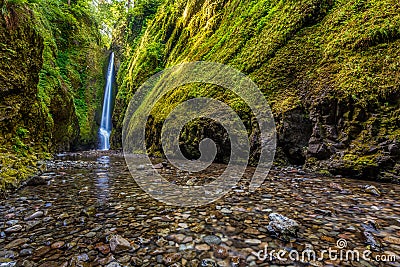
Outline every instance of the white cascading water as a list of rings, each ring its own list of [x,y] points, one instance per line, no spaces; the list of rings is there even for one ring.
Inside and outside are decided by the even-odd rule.
[[[110,143],[109,139],[112,127],[111,123],[112,111],[112,98],[113,94],[112,89],[114,73],[114,53],[112,52],[110,56],[107,74],[106,79],[106,84],[104,94],[104,98],[102,112],[101,122],[99,132],[99,149],[104,150],[110,150]]]

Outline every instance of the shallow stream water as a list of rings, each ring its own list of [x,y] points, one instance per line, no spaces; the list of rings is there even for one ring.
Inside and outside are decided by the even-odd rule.
[[[112,152],[92,152],[65,154],[48,163],[48,170],[40,176],[47,181],[48,185],[27,186],[0,201],[0,266],[176,266],[385,266],[399,266],[400,244],[400,185],[385,184],[341,178],[324,177],[305,173],[295,168],[272,170],[261,188],[252,193],[246,190],[246,179],[252,175],[250,168],[243,181],[224,197],[209,205],[195,208],[184,208],[169,206],[155,200],[139,188],[130,174],[122,155]],[[270,221],[268,215],[273,212],[281,214],[297,221],[300,226],[298,235],[287,238],[276,237],[266,229]],[[181,182],[184,177],[168,168],[159,170],[171,181]],[[213,173],[200,175],[195,178],[203,182],[216,174],[224,166],[216,165],[208,170]],[[373,184],[382,195],[376,196],[364,188]],[[344,257],[348,251],[359,253],[359,258]],[[282,250],[280,257],[269,253],[273,250]],[[366,231],[372,235],[373,244],[365,235]],[[315,252],[316,258],[306,256],[309,251]],[[333,251],[331,255],[321,252],[329,249]],[[110,243],[120,242],[116,248]],[[363,258],[363,252],[369,255]]]

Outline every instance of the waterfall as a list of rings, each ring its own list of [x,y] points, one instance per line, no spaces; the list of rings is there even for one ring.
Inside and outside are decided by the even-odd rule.
[[[112,90],[114,73],[114,53],[112,52],[110,56],[107,74],[106,79],[106,84],[104,92],[104,96],[101,121],[99,132],[99,149],[104,150],[110,150],[110,143],[109,139],[112,127],[111,123],[112,111],[112,98],[113,94]]]

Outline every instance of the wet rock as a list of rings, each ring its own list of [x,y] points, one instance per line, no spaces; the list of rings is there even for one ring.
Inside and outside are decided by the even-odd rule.
[[[342,186],[336,183],[332,182],[329,184],[329,188],[330,186],[332,188],[340,191],[343,190]]]
[[[19,220],[10,220],[6,222],[6,225],[11,226],[13,226],[19,222]]]
[[[145,166],[143,165],[138,165],[136,169],[139,170],[145,170]]]
[[[196,250],[203,251],[208,251],[210,250],[210,246],[206,244],[197,244],[195,247]]]
[[[302,175],[289,171],[272,170],[268,178],[268,186],[261,186],[259,194],[247,194],[246,184],[239,184],[229,197],[223,198],[208,206],[191,209],[171,207],[157,202],[142,192],[134,182],[125,166],[114,170],[119,174],[108,173],[105,169],[98,170],[99,165],[76,162],[59,164],[61,169],[52,176],[53,181],[49,186],[23,189],[0,203],[0,257],[13,257],[12,261],[18,261],[17,266],[37,267],[45,261],[55,263],[55,267],[106,266],[112,263],[124,266],[165,266],[164,257],[178,252],[182,258],[169,266],[200,266],[203,259],[212,258],[218,266],[280,266],[284,264],[294,266],[298,262],[258,261],[250,254],[264,248],[265,243],[270,250],[283,248],[304,251],[305,243],[311,243],[315,252],[329,246],[333,248],[340,237],[349,241],[349,249],[365,250],[371,248],[363,234],[364,230],[373,235],[376,242],[382,241],[382,249],[398,254],[400,246],[400,220],[397,215],[400,208],[398,192],[400,187],[395,184],[374,185],[386,193],[377,198],[368,196],[363,189],[363,185],[372,183],[359,180],[355,181],[344,178],[325,177]],[[302,236],[296,242],[286,243],[271,238],[266,229],[270,222],[267,217],[273,210],[282,214],[296,214],[302,224]],[[108,238],[117,234],[124,236],[132,248],[119,253],[111,252]],[[358,266],[372,266],[376,262],[348,263],[323,259],[318,266],[340,266],[347,264]],[[353,193],[350,197],[343,195],[341,190],[334,190],[328,187],[332,180]],[[44,212],[44,216],[33,220],[23,221],[24,217],[39,208]],[[93,174],[101,173],[100,178],[108,176],[107,188],[98,186]],[[95,206],[97,211],[91,217],[79,215],[85,206]],[[25,232],[5,234],[5,229],[20,224]],[[176,181],[182,177],[166,168],[161,171],[168,174],[167,178]],[[90,260],[71,263],[71,259],[84,253]],[[208,242],[206,236],[215,236],[219,242]],[[199,182],[209,178],[205,175],[196,175]],[[317,266],[314,261],[298,263],[304,265]],[[381,266],[396,266],[399,264],[385,263]],[[78,191],[83,188],[87,191],[79,196]],[[63,226],[64,219],[69,219],[67,226]],[[65,242],[64,246],[54,244],[58,242]],[[45,203],[53,203],[47,209]],[[43,255],[39,257],[39,250],[43,250]]]
[[[32,255],[33,252],[32,249],[22,249],[19,254],[19,255],[23,257],[26,256]]]
[[[45,178],[40,176],[34,176],[34,177],[28,180],[26,184],[29,186],[36,186],[43,185],[47,185],[47,182]]]
[[[183,228],[184,228],[184,229],[189,227],[187,223],[180,223],[179,222],[178,227]]]
[[[96,212],[96,210],[95,206],[90,206],[85,208],[81,211],[81,215],[84,216],[89,217],[93,216]]]
[[[292,236],[296,237],[299,229],[299,224],[294,220],[288,218],[280,214],[276,213],[272,213],[268,216],[270,220],[270,221],[269,225],[267,227],[268,231],[274,235],[281,237],[284,239],[288,239],[287,236]]]
[[[201,262],[200,266],[203,267],[217,267],[217,263],[212,259],[208,259],[210,258],[206,259],[203,259]]]
[[[170,265],[179,261],[182,257],[183,256],[179,253],[168,253],[170,254],[165,254],[163,257],[163,261],[166,265]]]
[[[76,258],[78,262],[85,262],[89,261],[89,257],[88,254],[84,253],[79,255],[76,257]]]
[[[90,232],[85,235],[85,236],[89,238],[92,238],[96,236],[96,233],[94,232]]]
[[[115,260],[113,255],[111,254],[110,254],[106,257],[98,260],[98,263],[101,265],[106,265],[111,262]]]
[[[14,252],[15,251],[9,250],[0,250],[0,258],[14,259],[15,258],[19,255]]]
[[[50,247],[46,246],[41,246],[43,247],[38,247],[40,248],[36,249],[35,253],[34,253],[36,257],[41,257],[48,253],[50,251]]]
[[[118,262],[122,263],[125,264],[123,263],[128,263],[130,261],[131,257],[130,255],[126,255],[118,259]]]
[[[261,240],[257,239],[247,239],[244,241],[246,244],[253,245],[257,245],[261,244]]]
[[[7,249],[11,249],[17,247],[19,247],[29,241],[29,239],[27,238],[18,238],[20,239],[16,239],[7,244],[4,248]]]
[[[153,165],[153,168],[156,169],[163,169],[164,167],[165,166],[161,163],[160,163]]]
[[[365,243],[370,246],[371,250],[376,251],[380,251],[382,246],[378,239],[371,233],[367,231],[364,231],[364,235],[366,240]]]
[[[181,234],[173,234],[175,235],[171,235],[167,237],[167,240],[173,241],[177,243],[182,243],[183,241],[186,237],[185,235]]]
[[[314,212],[317,213],[321,214],[325,216],[330,216],[332,215],[332,211],[328,210],[319,209],[315,209]]]
[[[381,193],[375,186],[371,185],[366,185],[364,188],[365,192],[366,192],[375,196],[380,196],[381,194]]]
[[[110,253],[110,246],[106,244],[102,243],[97,243],[99,244],[96,244],[95,248],[101,253],[104,255],[108,255],[106,254]]]
[[[45,262],[39,265],[39,267],[52,267],[60,265],[57,263],[59,262],[52,261],[48,261],[46,262]]]
[[[63,241],[59,241],[54,243],[51,245],[52,250],[53,249],[58,249],[64,246],[65,244],[65,242]]]
[[[5,262],[1,262],[0,260],[0,267],[12,267],[16,266],[17,263],[13,261]]]
[[[24,218],[25,221],[27,221],[42,217],[44,215],[43,211],[38,211],[36,212],[35,212],[32,214]]]
[[[228,253],[228,249],[226,247],[220,246],[215,246],[213,247],[214,253],[214,257],[218,258],[223,259],[227,258],[229,254]]]
[[[259,235],[260,233],[260,231],[254,228],[250,227],[248,228],[246,228],[243,232],[243,233],[253,235]]]
[[[131,245],[130,242],[121,236],[117,235],[115,235],[111,237],[109,241],[111,251],[115,253],[118,253],[129,250],[131,249]]]
[[[32,221],[28,221],[26,222],[27,228],[27,230],[31,230],[35,228],[36,226],[40,225],[40,221],[34,220]]]
[[[108,264],[107,263],[106,267],[122,267],[119,263],[115,262],[112,262]]]
[[[233,212],[232,211],[226,208],[222,208],[221,211],[223,213],[229,214]]]
[[[212,245],[219,245],[221,243],[221,239],[217,236],[213,235],[209,235],[204,237],[203,236],[203,241],[209,245],[211,246]]]
[[[24,228],[20,225],[14,225],[14,226],[7,228],[3,231],[6,233],[12,233],[19,232]]]
[[[63,220],[70,217],[70,215],[66,213],[64,213],[60,214],[57,218],[59,220]]]
[[[392,236],[388,236],[384,238],[384,241],[391,244],[400,245],[400,238]]]
[[[362,223],[361,225],[364,229],[366,231],[371,233],[378,234],[379,232],[378,227],[375,221],[367,221],[366,223]]]
[[[34,267],[35,265],[35,263],[31,261],[27,260],[25,260],[22,262],[22,266],[25,267]]]
[[[167,242],[167,240],[166,240],[162,237],[160,238],[156,241],[156,245],[160,247],[166,246],[165,245]]]

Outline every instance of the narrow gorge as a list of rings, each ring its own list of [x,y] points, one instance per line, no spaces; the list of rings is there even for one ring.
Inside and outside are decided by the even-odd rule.
[[[0,0],[0,267],[161,266],[400,266],[400,86],[400,2],[396,0],[148,0]],[[341,252],[334,257],[323,253],[333,250]]]

